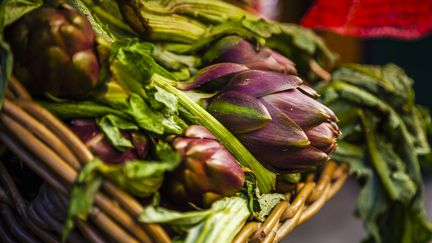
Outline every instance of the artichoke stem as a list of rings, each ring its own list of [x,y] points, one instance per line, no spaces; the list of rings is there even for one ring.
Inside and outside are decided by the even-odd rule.
[[[390,179],[390,172],[385,162],[381,157],[380,153],[378,151],[374,134],[373,133],[372,127],[370,127],[363,111],[359,109],[359,115],[361,122],[363,126],[365,136],[367,141],[367,145],[371,161],[373,166],[379,177],[381,182],[385,188],[390,198],[394,201],[398,199],[398,194],[396,189],[392,183]]]

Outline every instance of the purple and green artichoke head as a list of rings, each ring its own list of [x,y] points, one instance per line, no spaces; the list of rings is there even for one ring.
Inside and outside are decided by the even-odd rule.
[[[41,7],[27,14],[7,29],[6,38],[10,44],[15,58],[15,75],[22,80],[32,94],[37,95],[45,93],[49,93],[58,96],[84,96],[98,84],[99,65],[97,55],[95,49],[95,34],[89,22],[85,16],[81,15],[71,7],[66,5],[62,5],[56,8],[50,7]]]
[[[225,75],[221,75],[228,66],[237,64],[223,63],[206,68],[207,72],[204,80],[200,75],[195,78],[195,82],[184,86],[188,89],[199,89],[206,86],[206,91],[218,91],[217,95],[207,101],[207,110],[238,138],[247,149],[262,163],[268,167],[280,171],[301,171],[311,166],[319,165],[329,160],[328,154],[336,149],[336,139],[340,134],[340,130],[336,124],[337,118],[331,110],[316,100],[319,95],[311,88],[302,84],[302,80],[298,77],[277,72],[247,69]],[[210,90],[214,87],[222,88],[218,90]],[[212,85],[212,82],[223,85]]]
[[[258,48],[247,41],[238,36],[227,36],[218,41],[205,53],[203,58],[205,62],[210,64],[223,63],[233,63],[242,64],[252,69],[275,71],[290,74],[296,74],[297,71],[293,62],[284,56],[266,47]]]
[[[111,164],[120,164],[129,161],[145,159],[149,151],[149,141],[146,135],[139,133],[136,131],[122,130],[122,136],[130,140],[133,144],[133,148],[130,148],[125,151],[119,151],[111,144],[93,119],[74,119],[69,123],[69,127],[89,149],[92,153],[106,163]]]
[[[175,138],[173,145],[176,150],[181,154],[183,159],[181,165],[167,178],[168,182],[166,188],[166,190],[171,199],[175,199],[177,204],[182,204],[192,203],[199,206],[205,207],[210,205],[210,203],[222,197],[231,196],[240,191],[243,186],[245,178],[244,172],[235,159],[227,150],[204,126],[192,125],[185,131],[183,136]]]

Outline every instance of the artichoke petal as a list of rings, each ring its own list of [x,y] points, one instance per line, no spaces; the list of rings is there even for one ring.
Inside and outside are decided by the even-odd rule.
[[[264,48],[259,51],[255,57],[255,62],[253,58],[249,58],[248,62],[242,63],[252,69],[266,70],[284,73],[287,74],[296,74],[297,71],[293,62],[288,59],[284,60],[280,56],[275,55],[275,52],[268,48]]]
[[[292,89],[299,87],[303,81],[299,77],[292,75],[288,75],[280,73],[268,71],[254,70],[247,70],[239,73],[233,77],[227,88],[227,89],[231,91],[235,91],[247,94],[253,96],[257,98],[265,96],[274,93]]]
[[[330,158],[326,153],[312,146],[308,146],[304,149],[292,150],[278,150],[270,149],[265,153],[270,156],[267,156],[263,162],[266,163],[271,163],[270,165],[274,168],[281,171],[303,171],[308,168],[312,166],[317,166],[321,165],[329,160]],[[274,152],[278,151],[278,153]]]
[[[205,192],[210,190],[211,186],[207,180],[203,180],[203,176],[205,178],[206,174],[198,171],[192,171],[187,169],[183,172],[184,174],[184,181],[185,187],[190,195],[196,196],[201,194],[202,190],[203,191]],[[186,198],[186,200],[190,201],[192,199],[190,198]],[[198,162],[196,162],[192,164],[198,164]]]
[[[36,64],[30,67],[31,72],[35,75],[31,78],[36,78],[40,80],[46,79],[45,84],[35,82],[31,82],[27,85],[32,92],[36,90],[42,92],[44,84],[50,87],[52,93],[57,93],[61,91],[61,83],[56,81],[64,77],[64,68],[69,66],[69,57],[65,51],[60,48],[56,46],[52,46],[47,48],[43,54],[36,60],[43,62],[43,60],[48,60],[43,64]]]
[[[204,161],[209,159],[216,151],[220,149],[220,144],[215,140],[210,140],[200,141],[196,139],[192,138],[185,138],[183,139],[188,139],[189,141],[188,149],[185,155],[189,158],[197,159],[201,161]]]
[[[92,48],[92,40],[94,40],[87,37],[92,35],[87,33],[83,32],[75,26],[71,25],[63,25],[59,28],[58,32],[61,36],[61,39],[65,42],[64,47],[67,51],[69,55],[72,55],[77,52],[83,49],[83,47],[90,49]]]
[[[215,59],[219,58],[222,54],[231,49],[236,47],[240,41],[244,40],[242,38],[236,35],[230,35],[232,36],[227,36],[222,38],[210,47],[210,49],[204,54],[203,59],[206,63],[214,63]]]
[[[279,72],[295,74],[297,73],[293,62],[268,48],[262,48],[258,50],[256,47],[249,42],[237,36],[227,36],[216,42],[204,56],[204,60],[211,63],[220,63],[227,62],[243,64],[252,69],[269,70]]]
[[[238,64],[232,63],[221,63],[219,64],[215,64],[202,69],[193,77],[191,81],[180,83],[177,86],[178,89],[185,90],[200,89],[205,91],[212,92],[219,89],[225,85],[229,80],[229,75],[248,69],[246,66]]]
[[[306,135],[302,129],[294,122],[288,117],[279,110],[268,103],[261,98],[259,99],[264,105],[267,109],[272,119],[273,120],[260,129],[246,133],[238,134],[239,139],[253,154],[253,152],[249,146],[251,144],[264,144],[273,146],[277,146],[285,148],[302,148],[311,144]]]
[[[325,106],[310,97],[305,95],[296,89],[286,91],[277,93],[275,93],[261,98],[279,109],[302,128],[312,127],[317,125],[328,120],[337,121],[335,114],[329,109]]]
[[[314,89],[306,85],[303,84],[298,87],[298,88],[302,93],[307,95],[312,98],[319,98],[320,96]]]
[[[212,98],[208,106],[208,111],[231,131],[236,134],[253,131],[263,127],[272,119],[266,108],[260,101],[252,96],[238,92],[233,91],[229,91],[216,96],[217,97]]]
[[[326,149],[332,146],[336,141],[337,136],[340,134],[340,131],[335,129],[335,127],[330,123],[324,122],[314,127],[306,129],[305,132],[311,142],[311,145],[317,148],[322,149]]]
[[[267,144],[265,144],[257,140],[253,141],[254,142],[249,141],[247,147],[256,158],[260,162],[267,167],[280,171],[287,171],[294,172],[303,171],[308,168],[312,166],[316,166],[320,165],[324,163],[330,159],[328,155],[324,152],[310,145],[303,148],[294,148],[290,147],[274,146]]]
[[[188,128],[184,133],[185,136],[189,138],[203,138],[216,140],[216,137],[208,131],[205,127],[197,125],[192,125],[188,127]]]
[[[268,48],[271,52],[271,56],[281,65],[283,65],[285,70],[287,70],[287,72],[293,74],[297,74],[297,70],[295,68],[295,63],[289,59],[279,53]]]
[[[223,196],[227,196],[234,195],[238,190],[238,188],[241,188],[244,183],[245,178],[243,170],[238,166],[236,161],[232,155],[226,150],[217,150],[213,155],[206,164],[207,170],[209,177],[213,184],[224,189],[222,193]]]

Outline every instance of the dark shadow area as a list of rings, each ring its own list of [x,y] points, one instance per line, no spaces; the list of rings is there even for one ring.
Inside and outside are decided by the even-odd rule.
[[[364,41],[365,51],[366,53],[364,62],[367,63],[381,65],[392,62],[402,67],[415,82],[414,87],[416,94],[417,103],[426,106],[430,109],[432,109],[432,77],[431,73],[432,69],[432,38],[430,35],[429,37],[413,41],[403,41],[384,39],[369,40]]]

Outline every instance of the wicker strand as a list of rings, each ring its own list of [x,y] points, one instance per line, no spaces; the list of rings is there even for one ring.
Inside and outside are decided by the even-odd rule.
[[[332,177],[332,175],[337,166],[335,162],[331,161],[329,161],[325,167],[323,172],[321,173],[320,177],[316,186],[311,194],[308,199],[308,202],[312,202],[318,200],[319,198],[326,188],[326,186],[330,184],[330,181]]]
[[[110,194],[114,198],[127,210],[136,218],[140,215],[143,210],[141,204],[128,194],[123,191],[113,184],[109,182],[104,182],[103,186],[104,190]],[[155,242],[162,243],[167,243],[171,242],[171,240],[166,232],[160,225],[156,224],[142,224],[148,233],[149,232]]]
[[[0,242],[14,243],[18,243],[15,238],[10,234],[12,233],[7,230],[8,226],[4,223],[7,223],[2,221],[4,221],[0,216]]]
[[[7,98],[12,100],[16,98],[15,94],[14,94],[9,90],[11,89],[6,89],[5,96]]]
[[[21,242],[36,242],[38,241],[36,237],[25,229],[21,223],[21,222],[17,220],[18,217],[11,207],[6,204],[2,203],[0,203],[0,213],[1,217],[5,222],[8,226],[9,230],[16,239]]]
[[[28,100],[19,99],[13,102],[21,107],[32,116],[37,119],[40,123],[45,124],[45,126],[51,130],[60,140],[64,142],[81,163],[86,163],[94,158],[94,157],[77,136],[69,129],[59,120],[53,115],[45,109],[39,105],[33,102]]]
[[[253,234],[261,227],[261,223],[257,222],[251,222],[247,224],[242,228],[242,229],[237,235],[233,241],[233,243],[238,243],[247,242],[252,235]]]
[[[331,185],[329,183],[325,188],[323,194],[324,196],[321,197],[317,200],[312,203],[313,204],[308,205],[307,209],[305,210],[301,216],[300,221],[299,219],[298,225],[302,224],[304,222],[313,216],[315,213],[319,211],[327,200],[327,196],[326,196],[328,193]]]
[[[151,240],[144,230],[137,224],[134,219],[121,208],[101,193],[96,193],[95,198],[95,204],[99,206],[101,210],[103,210],[106,212],[111,212],[107,214],[111,216],[118,221],[125,228],[129,231],[134,235],[142,242],[151,242]]]
[[[273,228],[272,231],[260,242],[265,243],[269,243],[273,242],[276,236],[276,230],[275,232]]]
[[[269,235],[272,231],[272,230],[279,221],[280,218],[283,214],[289,205],[290,204],[286,201],[282,201],[284,202],[279,203],[273,210],[267,219],[262,225],[261,227],[255,234],[251,239],[252,242],[260,242]]]
[[[57,173],[58,173],[63,180],[71,184],[73,183],[78,173],[46,145],[38,139],[30,132],[24,127],[20,124],[16,122],[13,118],[4,113],[0,114],[0,115],[0,120],[9,130],[14,132],[19,141],[35,154],[38,157]]]
[[[298,183],[294,200],[289,204],[292,193],[287,193],[285,196],[287,200],[278,204],[263,224],[255,222],[250,222],[239,232],[234,241],[235,243],[246,242],[279,242],[297,226],[301,224],[317,213],[324,204],[329,199],[341,188],[348,176],[348,166],[345,164],[337,165],[335,162],[331,161],[326,164],[319,178],[317,183],[314,182],[316,177],[315,173],[308,174],[304,183]]]
[[[77,227],[84,236],[87,239],[92,243],[104,243],[104,241],[98,233],[86,222],[80,220],[76,220],[75,222]]]
[[[300,209],[299,207],[298,209],[292,218],[283,222],[276,231],[275,241],[278,242],[280,241],[288,235],[297,225],[304,210],[305,205],[301,205]]]
[[[7,187],[10,193],[10,196],[18,213],[23,219],[24,223],[32,232],[34,234],[45,242],[50,243],[55,243],[57,242],[53,235],[49,234],[35,225],[29,218],[28,216],[26,203],[22,197],[17,187],[12,178],[0,160],[0,177],[3,185]]]
[[[346,170],[345,174],[339,177],[332,185],[332,187],[331,187],[327,197],[327,200],[331,198],[341,189],[348,178],[349,177],[348,170]]]
[[[0,187],[0,202],[8,204],[10,206],[14,205],[13,204],[13,203],[7,195],[4,189]]]
[[[28,153],[20,146],[19,142],[7,135],[0,131],[0,138],[5,145],[6,145],[25,162],[27,166],[37,173],[44,181],[48,182],[49,185],[64,195],[68,195],[68,190],[63,184],[58,181],[60,180],[47,171],[50,171],[39,166],[42,164],[36,159]],[[105,215],[101,215],[105,219],[111,222],[104,223],[99,219],[94,219],[96,215],[92,213],[92,217],[96,223],[99,225],[101,229],[105,231],[108,235],[117,234],[113,236],[120,242],[125,242],[121,240],[128,239],[135,240],[129,236]]]
[[[3,103],[3,111],[20,123],[29,130],[30,130],[41,140],[46,144],[53,150],[56,151],[59,156],[69,164],[76,170],[80,169],[80,164],[79,162],[63,142],[59,138],[49,131],[47,127],[36,121],[33,117],[29,115],[25,112],[19,107],[7,99],[5,99]]]
[[[5,134],[4,132],[0,131],[0,140],[13,152],[33,171],[37,174],[54,189],[60,192],[64,195],[67,195],[69,190],[67,190],[65,186],[63,186],[59,179],[55,175],[54,173],[50,173],[50,169],[45,166],[41,161],[31,154],[25,149],[21,145],[17,140],[12,138],[9,134]]]
[[[111,229],[108,231],[106,231],[106,233],[117,241],[120,242],[135,243],[140,242],[134,238],[134,237],[130,235],[114,222],[103,212],[101,211],[96,207],[95,206],[92,213],[91,213],[93,221],[102,228],[107,229]]]
[[[27,99],[31,99],[31,97],[30,95],[24,87],[15,77],[11,76],[9,79],[8,86],[9,90],[11,90],[14,95],[20,98]]]

